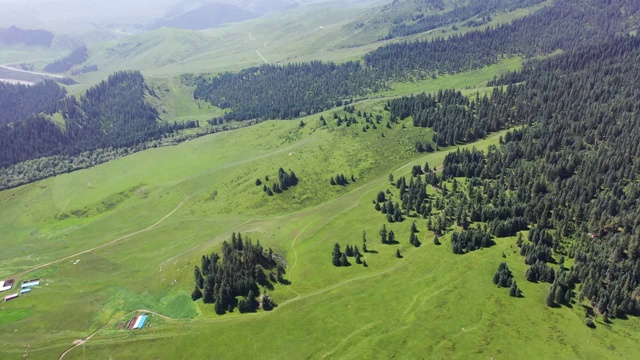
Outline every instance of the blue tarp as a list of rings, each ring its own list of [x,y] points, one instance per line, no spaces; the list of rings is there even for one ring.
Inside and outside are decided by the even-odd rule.
[[[36,286],[40,285],[40,280],[34,280],[32,281],[26,282],[21,285],[22,289],[23,288],[29,287]]]
[[[145,322],[147,318],[147,315],[142,315],[140,318],[140,320],[138,326],[136,326],[136,329],[139,329],[143,327]]]

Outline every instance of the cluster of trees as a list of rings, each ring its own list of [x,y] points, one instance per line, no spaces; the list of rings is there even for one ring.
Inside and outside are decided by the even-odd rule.
[[[260,287],[267,289],[273,289],[273,284],[287,282],[283,277],[286,265],[283,258],[273,253],[271,248],[265,250],[258,240],[255,245],[248,237],[242,238],[241,234],[232,233],[231,243],[224,241],[222,245],[222,256],[215,252],[208,256],[203,254],[201,265],[194,268],[195,287],[191,297],[195,301],[202,298],[203,302],[209,304],[214,303],[216,313],[221,315],[227,312],[231,312],[237,306],[240,312],[252,312],[260,308],[267,310],[273,309],[274,304],[266,294],[266,290],[258,301],[257,297],[261,294]],[[240,296],[244,297],[239,301],[235,299]]]
[[[348,260],[348,257],[353,257],[357,265],[358,264],[363,264],[366,268],[366,262],[362,259],[362,255],[359,250],[357,246],[353,246],[347,245],[344,252],[341,251],[340,244],[336,243],[332,252],[332,264],[337,267],[347,267],[352,265]]]
[[[338,174],[334,177],[332,176],[330,180],[330,184],[333,186],[338,185],[345,186],[349,184],[349,180],[342,174]],[[354,182],[356,181],[354,176],[352,174],[351,179],[351,181]]]
[[[454,7],[448,11],[420,17],[411,22],[404,22],[390,27],[388,35],[383,39],[390,39],[398,37],[407,36],[427,31],[446,26],[475,17],[480,17],[484,20],[493,13],[500,12],[505,12],[536,5],[545,0],[476,0]]]
[[[517,282],[513,279],[513,275],[511,271],[510,271],[506,262],[501,262],[497,270],[494,274],[493,279],[493,283],[500,287],[509,287],[509,295],[513,297],[522,297],[522,293],[521,289],[517,286]]]
[[[546,302],[548,306],[553,306],[557,304],[561,304],[570,305],[575,292],[572,290],[575,285],[575,279],[571,278],[573,275],[564,270],[565,269],[561,267],[558,273],[553,282],[547,297]]]
[[[482,98],[478,96],[471,100],[459,91],[451,90],[440,90],[435,94],[423,94],[407,96],[389,101],[386,106],[392,117],[397,117],[401,120],[411,116],[415,127],[427,127],[432,129],[436,132],[431,139],[416,140],[415,148],[418,152],[429,151],[433,149],[428,140],[435,143],[437,147],[451,146],[460,143],[468,143],[483,138],[488,134],[519,123],[521,119],[515,109],[509,109],[508,117],[500,117],[496,114],[503,114],[505,109],[496,109],[497,106],[504,106],[514,105],[507,102],[497,102],[505,95],[497,89],[489,96],[485,94]]]
[[[387,190],[386,194],[382,191],[378,193],[376,197],[373,201],[375,209],[386,215],[388,222],[400,222],[409,216],[421,216],[426,219],[431,213],[432,209],[431,200],[427,194],[427,189],[428,181],[435,181],[439,178],[430,170],[428,164],[425,164],[425,170],[427,175],[424,183],[420,175],[425,173],[419,165],[414,166],[412,171],[415,175],[410,178],[408,185],[405,177],[400,177],[395,180],[395,186],[399,193],[398,197],[402,202],[400,203],[393,201],[391,190]],[[393,185],[393,177],[391,174],[390,179]]]
[[[66,72],[70,70],[74,67],[83,63],[88,59],[88,48],[84,45],[73,50],[69,54],[62,58],[58,59],[44,67],[44,71],[48,72],[57,73],[62,73]]]
[[[461,152],[448,158],[442,174],[469,177],[469,184],[478,184],[468,198],[472,221],[514,221],[514,230],[528,224],[532,227],[528,241],[520,240],[521,252],[530,268],[527,273],[528,280],[553,282],[559,278],[546,263],[554,263],[554,254],[574,258],[574,264],[565,279],[553,288],[553,302],[558,303],[576,283],[581,283],[579,297],[589,299],[598,312],[613,316],[640,314],[640,304],[635,294],[640,283],[640,242],[637,235],[640,230],[640,188],[636,169],[640,168],[640,154],[638,116],[640,109],[636,84],[640,79],[640,40],[635,37],[620,37],[574,50],[548,59],[528,63],[521,72],[496,79],[494,83],[504,85],[495,90],[493,116],[519,119],[525,126],[503,136],[501,148],[491,147],[485,156],[472,152]]]
[[[412,225],[410,233],[409,243],[415,247],[419,247],[421,246],[421,242],[420,242],[416,233],[418,233],[418,232],[415,221]]]
[[[384,244],[392,245],[394,244],[398,244],[398,242],[395,237],[395,233],[391,230],[387,230],[386,226],[387,225],[383,224],[381,230],[380,228],[379,234],[381,239],[381,243]]]
[[[484,230],[471,228],[460,232],[454,232],[451,236],[452,250],[454,254],[464,254],[468,252],[492,246],[495,244],[492,239],[491,235]]]
[[[513,282],[513,275],[509,269],[506,262],[501,262],[498,268],[493,277],[493,283],[501,287],[511,287]]]
[[[265,181],[264,185],[260,179],[256,179],[256,186],[263,185],[263,190],[267,195],[271,196],[282,193],[292,187],[297,185],[299,181],[292,169],[289,174],[283,168],[279,168],[278,173],[278,182],[274,181],[271,187],[270,187],[265,183],[269,181],[269,176],[265,176]]]
[[[16,85],[0,82],[0,126],[9,123],[25,120],[42,113],[50,115],[57,111],[59,101],[63,99],[66,95],[66,91],[61,87],[52,81],[47,80],[31,86],[21,85]]]

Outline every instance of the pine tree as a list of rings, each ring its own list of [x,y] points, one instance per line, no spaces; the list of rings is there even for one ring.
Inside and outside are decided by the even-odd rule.
[[[221,301],[217,301],[215,304],[214,311],[215,309],[216,314],[221,315],[225,314],[226,310],[224,305]]]
[[[388,242],[389,244],[393,244],[396,243],[395,236],[394,232],[391,229],[388,234]]]
[[[439,238],[438,236],[435,236],[433,241],[435,245],[441,245],[441,241],[440,243]]]
[[[546,298],[546,302],[547,306],[551,307],[555,306],[554,297],[554,290],[553,285],[552,287],[548,294]]]
[[[385,226],[384,223],[379,233],[381,237],[381,241],[383,244],[387,244],[388,242],[388,236],[386,228],[386,224]]]
[[[520,290],[519,289],[517,286],[516,282],[517,281],[513,280],[511,286],[509,290],[509,295],[513,297],[519,297]]]
[[[397,249],[396,252],[396,257],[398,258],[402,258],[402,256],[399,249]]]
[[[340,246],[337,242],[334,246],[334,248],[332,254],[332,262],[334,266],[341,266],[341,258],[343,254],[342,253],[340,249]]]
[[[340,266],[350,266],[350,262],[349,264],[347,257],[345,253],[342,253],[341,257],[340,258]]]
[[[200,268],[196,265],[194,269],[194,274],[196,285],[197,288],[202,289],[204,286],[204,279],[201,273]]]
[[[362,249],[364,253],[366,253],[368,252],[366,244],[367,242],[366,236],[366,232],[367,231],[363,230],[362,239]]]
[[[193,293],[192,291],[191,297],[193,301],[197,301],[198,299],[202,298],[203,295],[201,291],[198,287],[199,286],[195,286]]]

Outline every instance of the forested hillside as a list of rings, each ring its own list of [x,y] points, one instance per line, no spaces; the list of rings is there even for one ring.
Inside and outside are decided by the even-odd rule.
[[[44,71],[54,73],[63,73],[69,70],[75,66],[83,63],[87,60],[88,56],[88,50],[86,46],[80,46],[74,50],[66,56],[51,63],[44,67]]]
[[[493,83],[507,85],[493,93],[489,113],[476,106],[480,118],[508,119],[526,124],[523,128],[511,131],[504,137],[502,146],[490,148],[487,154],[475,151],[459,151],[448,155],[444,162],[442,180],[464,177],[469,178],[468,195],[447,202],[443,213],[451,214],[461,227],[475,227],[474,223],[486,223],[485,228],[497,237],[512,236],[530,226],[529,241],[518,240],[524,263],[531,266],[527,273],[527,280],[535,282],[539,280],[553,283],[547,301],[548,306],[569,305],[574,297],[589,299],[598,312],[608,317],[623,317],[627,314],[639,315],[638,288],[640,281],[640,243],[637,238],[640,227],[640,187],[638,183],[640,147],[638,143],[640,106],[637,100],[640,93],[635,85],[640,79],[640,40],[633,37],[618,39],[573,51],[547,60],[530,63],[523,71],[497,79]],[[415,126],[446,108],[427,95],[396,100],[390,104],[391,113],[399,117],[413,116]],[[576,259],[573,267],[564,270],[564,258]],[[546,263],[559,263],[562,269],[556,274]],[[449,106],[475,107],[471,105],[457,103]]]
[[[419,14],[409,19],[395,19],[394,24],[389,30],[389,34],[384,39],[390,39],[420,33],[457,23],[463,21],[467,21],[466,25],[477,26],[482,25],[489,21],[492,15],[498,12],[503,12],[512,11],[516,9],[534,6],[544,2],[544,0],[473,0],[450,9],[446,9],[446,4],[441,0],[424,0],[415,2],[420,6],[432,8],[442,11],[432,15]],[[479,19],[471,19],[475,17]]]
[[[118,72],[89,90],[79,99],[73,96],[57,101],[65,92],[50,82],[33,88],[26,88],[13,85],[6,85],[2,88],[8,93],[20,92],[32,95],[24,100],[30,99],[38,104],[13,105],[21,116],[12,117],[13,123],[0,126],[0,166],[6,166],[30,159],[55,155],[69,155],[95,149],[112,147],[116,148],[132,146],[184,127],[196,125],[190,123],[182,125],[161,125],[157,123],[158,113],[144,98],[150,92],[140,72]],[[59,111],[65,120],[65,125],[61,127],[55,124],[41,112],[49,113]],[[46,101],[39,103],[37,97],[39,88]]]
[[[338,100],[355,95],[378,91],[386,86],[372,69],[363,68],[360,63],[350,62],[339,65],[315,61],[308,63],[294,64],[285,66],[269,65],[244,70],[236,74],[226,73],[213,78],[199,77],[196,81],[196,89],[194,93],[195,98],[206,100],[221,108],[231,108],[235,111],[225,115],[224,120],[237,119],[242,120],[258,118],[271,119],[286,119],[314,113],[339,105]]]
[[[57,111],[57,103],[66,96],[66,91],[50,79],[32,86],[18,85],[11,85],[0,82],[0,126],[9,123],[26,119],[30,116],[41,113],[45,113],[50,115]]]
[[[238,73],[226,73],[211,78],[202,75],[196,82],[195,98],[206,100],[219,107],[233,109],[224,119],[287,118],[298,116],[302,112],[309,114],[317,112],[345,99],[374,92],[392,81],[432,77],[480,68],[497,62],[504,57],[519,55],[531,57],[549,54],[557,50],[569,50],[585,45],[609,40],[612,36],[625,34],[634,28],[633,19],[640,11],[640,3],[629,0],[590,0],[582,2],[557,1],[534,14],[509,24],[450,38],[440,38],[430,41],[405,42],[382,47],[365,55],[363,63],[327,64],[315,62],[305,64],[269,65],[248,69]]]

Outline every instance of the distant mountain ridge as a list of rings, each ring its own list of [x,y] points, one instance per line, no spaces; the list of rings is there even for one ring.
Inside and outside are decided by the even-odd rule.
[[[38,30],[22,29],[15,26],[11,26],[6,29],[0,28],[0,45],[16,45],[39,46],[43,46],[50,47],[54,38],[54,34],[45,30]]]
[[[196,7],[181,14],[171,17],[158,20],[147,26],[146,29],[153,30],[164,27],[185,29],[194,30],[200,30],[215,27],[225,23],[237,22],[247,20],[259,16],[252,12],[231,4],[213,3],[208,3]]]
[[[164,17],[153,22],[145,27],[148,31],[164,27],[194,30],[199,30],[216,27],[223,24],[228,23],[238,22],[263,16],[270,13],[284,10],[294,8],[303,3],[313,2],[313,0],[243,0],[239,1],[221,0],[186,0],[170,7]]]

